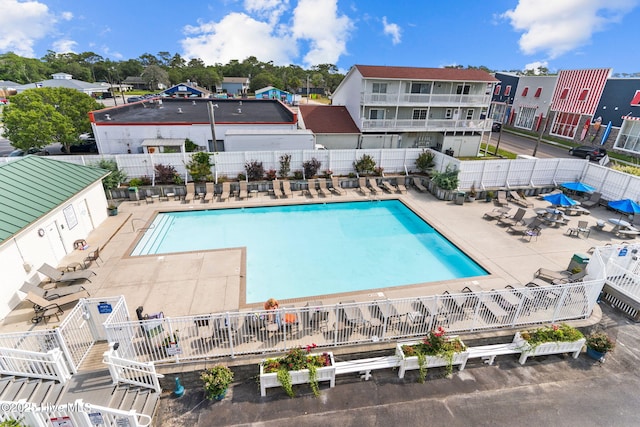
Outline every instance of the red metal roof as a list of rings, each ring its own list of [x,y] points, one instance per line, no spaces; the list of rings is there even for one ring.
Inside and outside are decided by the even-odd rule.
[[[495,82],[500,81],[484,70],[472,69],[442,68],[422,68],[412,67],[380,66],[356,65],[355,66],[364,78],[399,79],[424,80],[453,81],[474,81]]]
[[[306,128],[311,130],[315,133],[323,134],[332,133],[338,133],[359,134],[360,130],[356,125],[346,108],[343,106],[307,105],[300,105],[299,108]]]

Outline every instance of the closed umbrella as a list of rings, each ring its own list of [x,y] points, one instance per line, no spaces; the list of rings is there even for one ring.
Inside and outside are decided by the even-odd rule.
[[[544,196],[543,195],[543,199],[549,202],[553,205],[558,206],[572,206],[577,204],[577,202],[564,194],[565,193],[555,193]]]
[[[566,182],[561,184],[562,187],[575,192],[582,192],[591,193],[595,191],[595,188],[589,185],[583,183],[579,181],[575,182]]]

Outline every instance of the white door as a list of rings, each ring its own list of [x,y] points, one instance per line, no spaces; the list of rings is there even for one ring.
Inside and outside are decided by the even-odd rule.
[[[57,221],[54,221],[45,227],[46,232],[45,235],[47,239],[52,252],[55,258],[58,264],[66,254],[66,252],[62,240],[62,238],[58,230]]]

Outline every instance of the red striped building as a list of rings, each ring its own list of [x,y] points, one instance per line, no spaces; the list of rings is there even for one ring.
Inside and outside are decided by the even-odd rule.
[[[590,124],[601,97],[606,83],[611,73],[611,68],[601,69],[569,70],[560,70],[550,108],[554,113],[553,121],[549,131],[550,135],[573,139],[580,131],[587,119]]]

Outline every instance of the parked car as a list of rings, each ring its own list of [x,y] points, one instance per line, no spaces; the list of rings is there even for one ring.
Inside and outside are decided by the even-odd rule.
[[[75,144],[70,146],[70,153],[98,153],[97,143],[96,143],[95,139],[91,138],[92,139],[85,139],[79,144]],[[61,152],[66,153],[66,150],[64,146],[61,146]]]
[[[27,155],[38,155],[40,156],[45,155],[49,155],[50,153],[46,150],[44,150],[39,148],[31,147],[33,148],[28,149],[26,153],[25,152],[25,151],[21,149],[17,149],[8,154],[8,157],[19,157]]]
[[[583,146],[580,146],[572,148],[567,152],[571,155],[589,160],[599,160],[603,158],[607,153],[605,149],[601,147]]]
[[[492,127],[492,132],[500,132],[501,130],[502,124],[499,122],[493,122]]]
[[[7,105],[9,103],[7,99],[2,97],[0,97],[0,105]]]

